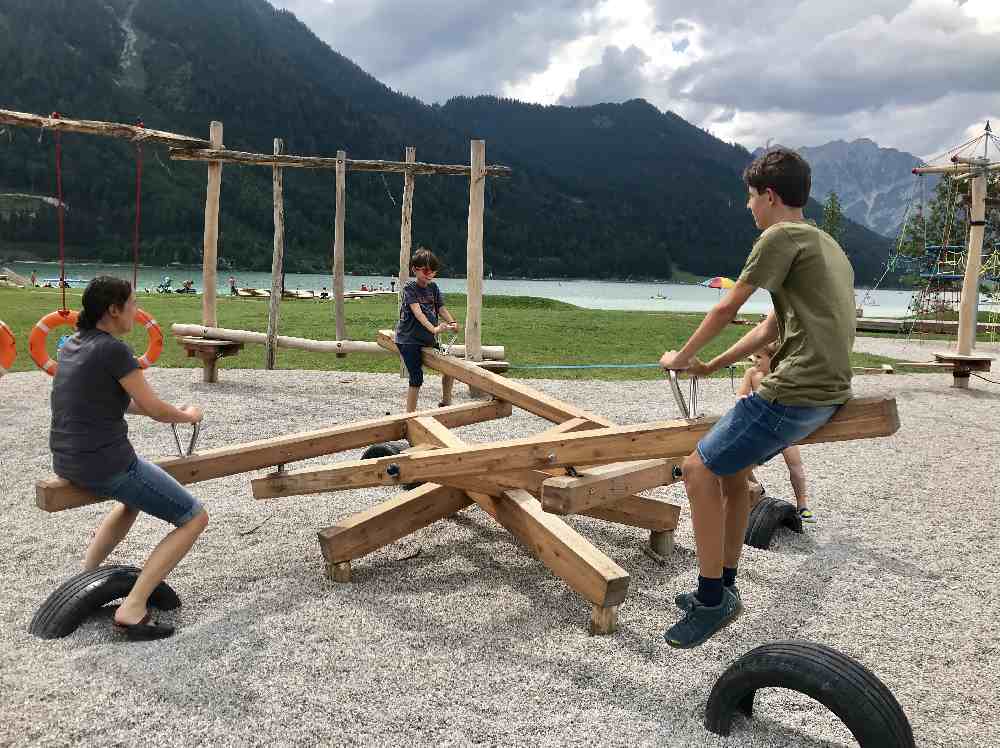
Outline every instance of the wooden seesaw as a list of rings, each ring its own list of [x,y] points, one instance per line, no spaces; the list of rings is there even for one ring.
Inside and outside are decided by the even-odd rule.
[[[681,508],[662,501],[641,496],[640,492],[680,480],[679,464],[717,419],[671,420],[623,426],[464,361],[425,347],[423,364],[493,396],[493,400],[392,416],[207,451],[187,457],[162,460],[157,463],[184,484],[278,465],[277,473],[251,481],[254,498],[269,499],[383,485],[422,484],[318,532],[329,578],[349,582],[352,562],[475,503],[502,525],[554,574],[592,605],[590,633],[607,634],[616,630],[618,609],[627,592],[630,575],[557,516],[581,514],[650,531],[650,545],[658,555],[670,553]],[[841,408],[834,419],[801,443],[814,443],[889,436],[899,429],[895,399],[857,398]],[[514,405],[553,423],[554,427],[528,438],[482,444],[466,444],[450,429],[510,415]],[[343,461],[320,469],[286,472],[287,463],[398,439],[408,440],[411,450],[384,458]],[[51,477],[36,484],[36,502],[43,510],[57,511],[103,500],[60,479]],[[390,351],[395,349],[391,331],[381,331],[377,341]]]

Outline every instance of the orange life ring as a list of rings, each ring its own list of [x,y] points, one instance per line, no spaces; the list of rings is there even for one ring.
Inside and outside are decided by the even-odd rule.
[[[32,329],[29,338],[29,352],[32,359],[38,367],[51,376],[55,376],[58,366],[57,362],[49,357],[46,348],[46,342],[48,334],[52,329],[62,326],[68,326],[75,327],[78,316],[77,312],[69,310],[60,310],[48,314],[36,323]]]
[[[57,327],[66,325],[75,327],[79,315],[74,311],[55,311],[42,318],[32,330],[29,339],[29,349],[31,357],[38,367],[53,377],[58,369],[58,363],[49,357],[46,348],[46,342],[49,331]],[[136,309],[135,321],[145,327],[149,338],[149,344],[146,351],[136,359],[140,367],[145,369],[154,364],[162,353],[164,342],[163,333],[157,322],[145,311]]]
[[[2,321],[0,321],[0,376],[2,376],[12,365],[16,357],[16,340],[10,328]]]
[[[164,339],[162,331],[157,322],[147,313],[141,309],[136,309],[135,321],[146,328],[149,339],[149,343],[147,349],[143,355],[136,357],[141,368],[146,369],[158,360],[162,352],[164,344]]]

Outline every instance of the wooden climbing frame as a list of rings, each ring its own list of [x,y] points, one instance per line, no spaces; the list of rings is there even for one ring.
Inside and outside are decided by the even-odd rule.
[[[277,473],[251,481],[253,496],[262,500],[380,485],[397,486],[404,490],[388,500],[347,517],[317,533],[328,576],[336,582],[349,582],[353,562],[422,528],[474,505],[488,513],[553,573],[591,604],[590,633],[607,634],[616,630],[618,609],[628,590],[630,574],[565,523],[560,515],[580,514],[648,531],[650,550],[659,557],[670,554],[681,508],[643,495],[639,492],[679,480],[679,464],[716,420],[710,417],[622,426],[465,361],[425,347],[423,364],[491,395],[493,400],[399,415],[213,450],[185,458],[162,459],[159,464],[184,484],[279,465]],[[899,428],[895,399],[859,398],[842,407],[834,418],[802,443],[812,443],[889,436]],[[468,444],[454,434],[452,428],[511,415],[514,405],[555,424],[533,437],[483,444]],[[405,439],[412,447],[404,453],[384,458],[343,461],[317,469],[285,471],[287,463],[349,450],[379,442]],[[56,511],[101,500],[54,477],[37,484],[37,504],[45,510]],[[394,351],[392,332],[381,331],[378,344]]]

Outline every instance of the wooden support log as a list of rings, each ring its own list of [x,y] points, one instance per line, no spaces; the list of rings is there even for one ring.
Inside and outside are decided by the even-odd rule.
[[[377,342],[344,340],[319,340],[279,335],[276,339],[278,347],[328,353],[360,353],[382,355],[398,355],[397,350],[389,350]],[[266,344],[267,337],[266,333],[199,325],[176,323],[171,326],[172,333],[176,336],[200,337],[254,344]],[[484,359],[501,360],[506,356],[505,346],[483,346]],[[465,353],[465,346],[455,345],[450,347],[452,355],[462,357]]]
[[[71,132],[109,137],[192,149],[213,148],[213,141],[126,124],[100,121],[68,119],[62,117],[55,119],[45,116],[7,110],[0,110],[0,125],[9,125],[21,127],[37,127],[60,132]]]
[[[481,319],[483,272],[484,211],[485,171],[485,140],[472,140],[471,148],[470,193],[467,232],[467,304],[465,326],[465,338],[467,350],[467,360],[478,361],[482,360],[480,349],[481,345]],[[470,384],[474,397],[476,388]]]
[[[512,410],[509,403],[492,401],[454,405],[426,411],[391,416],[309,432],[305,432],[210,450],[187,457],[170,457],[157,460],[156,464],[183,484],[187,484],[274,466],[362,447],[374,443],[404,438],[407,420],[415,416],[433,415],[444,425],[453,428],[509,416]],[[36,503],[39,508],[51,512],[83,506],[106,500],[60,478],[49,478],[36,482]]]
[[[344,259],[345,246],[344,242],[346,205],[346,170],[345,166],[346,154],[343,150],[337,152],[335,179],[335,217],[333,279],[336,336],[340,341],[347,339],[344,303],[344,274],[345,270]],[[337,353],[339,358],[344,354]]]
[[[281,167],[274,166],[272,175],[273,189],[273,209],[274,235],[272,265],[271,292],[269,302],[269,311],[265,349],[265,365],[267,370],[273,370],[276,363],[276,341],[278,334],[279,311],[281,298],[283,291],[284,215],[283,192],[283,177]],[[280,154],[283,149],[283,141],[275,137],[273,146],[275,155]]]
[[[328,169],[337,169],[337,158],[287,155],[278,156],[210,148],[171,148],[169,156],[172,160],[185,161],[207,161],[245,165],[274,166],[297,168]],[[401,162],[377,160],[346,159],[344,163],[347,171],[398,173],[421,175],[437,174],[441,175],[470,176],[471,168],[467,165],[447,165],[405,161]],[[512,173],[510,167],[499,165],[486,166],[486,175],[492,177],[509,177]]]
[[[324,558],[328,564],[344,562],[359,558],[396,541],[438,520],[455,514],[473,503],[462,490],[427,483],[402,493],[376,506],[341,520],[318,533],[318,539]]]
[[[254,498],[262,499],[382,485],[395,485],[419,481],[443,482],[448,476],[469,476],[526,469],[533,470],[576,465],[596,465],[690,453],[717,419],[704,418],[697,421],[665,421],[619,427],[594,429],[581,432],[440,450],[419,454],[346,462],[321,470],[303,471],[252,481]],[[842,406],[829,422],[799,443],[803,444],[889,436],[899,429],[899,422],[895,399],[857,398]]]
[[[409,279],[412,241],[412,209],[415,180],[412,170],[405,172],[402,199],[400,235],[400,251],[397,296],[398,307],[402,307],[404,288]],[[415,163],[415,147],[405,147],[405,162],[409,164]],[[406,379],[408,375],[405,364],[400,360],[400,379]]]
[[[548,396],[522,383],[483,370],[473,363],[447,356],[432,348],[422,348],[422,360],[424,365],[488,393],[547,420],[558,423],[575,418],[581,418],[603,426],[613,425],[610,421],[573,405]],[[392,330],[380,330],[377,338],[379,345],[398,353]]]
[[[206,198],[203,252],[202,323],[207,326],[217,326],[216,300],[220,198],[221,189],[222,167],[221,163],[213,162],[208,164],[208,177]],[[222,122],[212,121],[210,128],[210,140],[214,148],[221,148],[223,141],[223,126]]]

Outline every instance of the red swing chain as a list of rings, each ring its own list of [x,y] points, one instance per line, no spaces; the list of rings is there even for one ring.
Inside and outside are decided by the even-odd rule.
[[[141,192],[143,160],[142,145],[140,141],[136,141],[136,202],[135,223],[133,247],[133,290],[137,292],[137,271],[139,260],[140,230],[141,222]],[[144,128],[144,124],[141,118],[136,121],[137,127]]]
[[[55,137],[56,174],[57,188],[58,239],[60,260],[60,284],[62,300],[61,312],[65,317],[69,311],[66,304],[65,259],[64,234],[64,207],[62,185],[61,152],[61,131],[55,130]],[[56,120],[60,118],[59,112],[53,112],[50,118]]]

